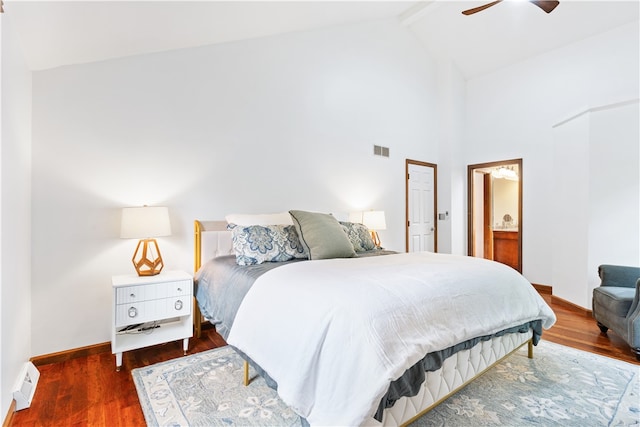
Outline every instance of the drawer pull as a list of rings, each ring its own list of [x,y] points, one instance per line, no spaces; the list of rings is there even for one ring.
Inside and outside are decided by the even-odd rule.
[[[182,288],[178,288],[177,290],[178,292],[182,292]]]
[[[134,307],[130,307],[128,311],[128,314],[130,318],[133,318],[137,316],[138,312],[138,310]]]
[[[179,311],[180,310],[183,308],[183,302],[181,300],[177,300],[174,305],[174,308]]]
[[[131,293],[130,296],[130,298],[135,298],[135,294],[133,293]]]

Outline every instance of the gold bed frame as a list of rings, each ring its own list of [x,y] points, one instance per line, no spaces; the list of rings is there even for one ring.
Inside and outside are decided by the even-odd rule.
[[[218,220],[216,221],[206,221],[194,220],[194,274],[199,270],[202,264],[202,232],[215,231],[220,232],[227,231],[227,222]],[[193,310],[194,314],[193,318],[194,324],[194,335],[197,339],[201,337],[203,318],[194,294]],[[244,364],[243,383],[246,387],[249,383],[249,364],[245,359]]]
[[[227,221],[204,221],[194,220],[194,272],[196,272],[201,268],[202,246],[202,233],[209,231],[227,231]],[[194,295],[194,334],[196,338],[201,338],[202,315],[200,311]],[[533,359],[533,340],[529,339],[528,341],[520,345],[492,364],[483,370],[482,373],[486,372],[492,367],[519,349],[526,343],[528,346],[528,358]],[[460,390],[457,388],[422,411],[403,425],[409,424],[455,393]],[[245,359],[244,364],[243,383],[246,387],[249,383],[249,364]]]

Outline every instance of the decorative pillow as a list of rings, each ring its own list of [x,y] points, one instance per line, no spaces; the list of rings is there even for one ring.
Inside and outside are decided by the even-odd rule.
[[[350,241],[339,222],[330,214],[293,210],[289,212],[291,216],[301,243],[309,255],[310,260],[333,258],[348,258],[356,256],[353,246]]]
[[[350,222],[340,222],[345,233],[346,233],[356,252],[361,252],[375,249],[375,245],[368,229],[363,224]]]
[[[232,240],[237,264],[242,265],[247,265],[260,264],[266,262],[278,262],[287,261],[296,258],[308,258],[303,246],[300,243],[294,225],[270,225],[266,226],[254,225],[244,226],[231,224],[227,227],[232,231]]]
[[[233,224],[245,226],[254,225],[267,226],[277,224],[293,225],[292,219],[288,212],[280,212],[282,213],[266,214],[229,214],[225,216],[225,218],[228,224]]]

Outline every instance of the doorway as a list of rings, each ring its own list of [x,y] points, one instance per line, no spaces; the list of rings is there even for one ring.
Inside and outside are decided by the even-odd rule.
[[[468,166],[468,252],[470,256],[481,257],[503,263],[522,273],[522,158],[471,165]]]
[[[437,252],[437,224],[436,220],[437,204],[437,165],[429,163],[407,159],[405,168],[406,178],[406,192],[405,196],[406,204],[406,252],[424,251]]]

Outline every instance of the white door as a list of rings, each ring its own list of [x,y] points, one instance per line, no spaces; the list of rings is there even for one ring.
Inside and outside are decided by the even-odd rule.
[[[418,162],[407,161],[407,249],[409,252],[426,251],[436,252],[436,225],[435,221],[436,203],[435,197],[436,175],[436,165],[434,165]]]

